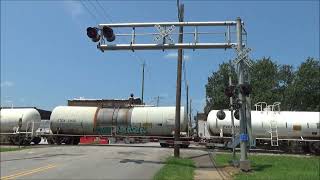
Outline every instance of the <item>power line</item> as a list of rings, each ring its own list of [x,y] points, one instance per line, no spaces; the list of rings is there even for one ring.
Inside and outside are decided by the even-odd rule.
[[[93,20],[94,18],[97,24],[99,22],[97,17],[92,13],[90,9],[86,6],[84,2],[80,0],[81,5],[85,8],[88,13],[93,17]]]
[[[93,7],[97,14],[101,15],[102,15],[102,20],[103,18],[104,20],[103,15],[98,9],[94,3],[90,0],[87,0],[88,4],[91,4],[92,8]],[[100,14],[100,13],[101,13],[102,14]]]
[[[111,23],[113,22],[112,18],[107,12],[105,9],[98,0],[96,0],[96,2],[102,11],[107,20],[111,22]],[[137,54],[134,53],[129,55],[133,56],[138,59],[141,63],[145,63],[145,59],[140,56]],[[130,37],[127,37],[129,41],[130,41]],[[97,8],[96,9],[95,7],[96,11],[98,11]],[[89,0],[88,0],[89,2],[91,1]],[[92,3],[93,5],[93,2]]]
[[[102,19],[104,19],[104,15],[106,19],[112,23],[113,22],[111,17],[106,11],[99,1],[97,0],[96,1],[96,2],[99,7],[102,11],[104,13],[101,13],[101,10],[98,16],[102,15]],[[144,67],[145,65],[145,59],[140,56],[137,54],[134,53],[129,55],[133,56],[139,60],[143,65]],[[97,20],[96,16],[93,14],[85,4],[85,3],[80,0],[81,3],[92,16]],[[88,0],[88,1],[95,10],[97,13],[97,15],[99,11],[98,10],[97,6],[92,1]],[[130,37],[126,37],[129,38],[128,40],[130,41]]]
[[[100,8],[105,16],[107,20],[108,20],[112,23],[113,23],[111,19],[111,17],[100,3],[98,0],[96,0],[97,3]]]

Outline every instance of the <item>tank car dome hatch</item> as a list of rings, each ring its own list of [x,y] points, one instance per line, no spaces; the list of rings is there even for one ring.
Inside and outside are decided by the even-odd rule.
[[[219,110],[216,115],[219,120],[221,120],[225,119],[226,115],[224,111],[223,110]]]

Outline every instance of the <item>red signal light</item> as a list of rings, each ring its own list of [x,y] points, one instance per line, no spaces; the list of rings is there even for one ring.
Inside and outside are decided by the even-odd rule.
[[[108,27],[109,26],[104,26],[102,30],[102,31],[103,36],[108,40],[106,41],[111,42],[115,40],[115,35],[112,28]]]
[[[247,96],[252,92],[252,88],[250,84],[246,83],[242,84],[240,84],[240,92],[246,96]]]
[[[231,97],[235,95],[234,94],[235,86],[230,86],[226,87],[224,92],[227,97]]]
[[[89,27],[87,29],[87,36],[92,39],[93,42],[98,42],[100,39],[100,35],[98,34],[98,30],[97,28]]]

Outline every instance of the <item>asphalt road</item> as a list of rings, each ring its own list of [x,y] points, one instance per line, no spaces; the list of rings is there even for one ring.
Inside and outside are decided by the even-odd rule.
[[[1,153],[1,179],[151,179],[154,175],[163,165],[165,158],[173,154],[173,148],[159,148],[159,144],[151,143],[134,146],[80,146],[56,146],[52,147],[48,146],[43,146],[17,151]],[[183,149],[180,153],[184,156],[190,156],[204,153],[203,151],[195,149]]]

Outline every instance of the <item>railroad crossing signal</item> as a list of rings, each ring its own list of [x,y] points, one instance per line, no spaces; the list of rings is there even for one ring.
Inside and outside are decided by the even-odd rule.
[[[198,22],[157,22],[127,23],[105,24],[100,24],[95,28],[101,31],[104,27],[115,28],[123,28],[125,29],[132,28],[131,33],[121,34],[115,34],[115,36],[131,36],[131,43],[119,44],[109,44],[104,42],[100,37],[100,41],[96,47],[102,51],[107,50],[153,50],[176,49],[180,51],[183,49],[225,49],[234,48],[236,44],[237,57],[234,61],[234,63],[239,64],[238,77],[238,85],[243,84],[244,80],[244,75],[245,69],[241,62],[242,60],[247,66],[252,67],[253,63],[248,58],[248,54],[251,49],[245,48],[242,40],[242,36],[247,34],[244,28],[243,23],[239,17],[234,21],[220,21]],[[250,102],[250,96],[245,97],[239,92],[239,100],[245,103],[241,103],[239,111],[240,129],[240,134],[246,134],[247,130],[251,128]],[[218,33],[214,32],[199,32],[197,28],[203,26],[210,27],[226,27],[227,30],[224,34],[226,39],[222,42],[199,42],[199,35],[206,34],[214,35]],[[136,35],[143,36],[144,37],[151,34],[149,33],[136,33],[136,29],[142,28],[141,29],[153,28],[155,27],[160,33],[150,33],[157,36],[153,40],[158,41],[163,38],[163,42],[158,44],[150,43],[136,43]],[[241,142],[240,145],[241,152],[240,161],[240,169],[246,171],[250,170],[250,162],[247,158],[247,142]],[[96,33],[88,33],[88,35],[95,43],[98,39]],[[183,32],[183,27],[192,27],[196,30],[193,32]],[[179,42],[178,43],[174,43],[170,35],[179,35]],[[232,38],[231,39],[232,34],[230,30],[231,27],[235,27],[236,33],[236,38]],[[183,38],[180,39],[184,35],[193,35],[195,38],[187,38],[187,42],[182,41]],[[175,30],[175,26],[179,26],[179,29],[181,29],[182,33],[171,33]],[[180,98],[177,91],[176,102],[179,110]],[[109,42],[113,41],[114,39],[111,35],[110,31],[105,34],[109,36]],[[179,124],[180,118],[177,117],[175,125]],[[181,83],[181,78],[177,77],[177,84]],[[170,41],[172,43],[165,43],[166,40]],[[179,64],[180,60],[178,62],[178,72],[179,70]],[[167,29],[163,27],[170,27]],[[248,92],[245,90],[244,94]],[[244,35],[242,31],[245,31]],[[207,37],[202,39],[208,39]],[[236,39],[236,42],[233,41]]]
[[[171,26],[167,29],[163,27],[162,27],[158,24],[157,23],[154,27],[159,31],[159,35],[157,35],[154,39],[155,43],[156,42],[164,38],[165,39],[169,41],[170,43],[174,43],[174,42],[171,37],[170,34],[175,30],[175,26],[173,25]]]

